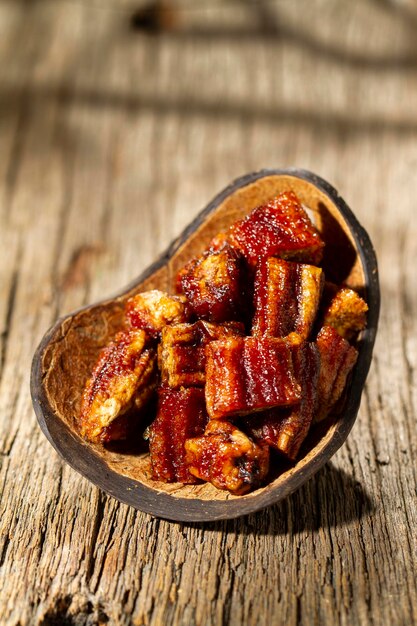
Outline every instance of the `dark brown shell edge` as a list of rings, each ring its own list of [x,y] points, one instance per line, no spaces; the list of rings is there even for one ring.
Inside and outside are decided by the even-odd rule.
[[[191,521],[195,522],[234,518],[254,512],[281,500],[301,486],[331,458],[347,438],[356,418],[364,385],[370,366],[379,316],[380,296],[376,255],[369,237],[352,212],[334,188],[319,176],[304,170],[290,168],[286,169],[262,170],[239,178],[217,195],[214,199],[193,221],[156,261],[151,265],[133,282],[115,296],[93,306],[106,305],[130,291],[164,266],[213,211],[231,194],[261,178],[271,176],[291,176],[311,183],[325,195],[337,208],[348,225],[359,256],[365,280],[364,294],[369,306],[367,329],[363,332],[359,347],[359,356],[353,374],[342,413],[329,427],[327,440],[317,454],[309,454],[307,460],[297,467],[278,486],[273,483],[248,495],[220,500],[210,500],[172,495],[145,485],[110,468],[89,444],[80,439],[55,412],[47,396],[43,380],[44,376],[43,357],[51,341],[56,342],[62,338],[74,315],[91,307],[84,307],[58,320],[42,339],[33,358],[31,374],[31,392],[34,409],[41,429],[54,448],[70,466],[103,490],[122,502],[155,516],[176,521]]]

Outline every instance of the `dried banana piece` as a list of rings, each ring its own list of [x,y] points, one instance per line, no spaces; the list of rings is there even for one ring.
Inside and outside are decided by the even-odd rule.
[[[158,337],[165,325],[186,322],[190,319],[191,310],[183,296],[171,296],[159,290],[152,290],[146,292],[140,293],[134,296],[127,301],[125,310],[127,319],[131,327],[145,330],[150,337]]]
[[[137,398],[137,408],[142,408],[151,395],[155,387],[156,365],[156,355],[155,350],[146,348],[146,333],[142,330],[126,330],[118,333],[113,341],[103,349],[90,379],[87,384],[83,395],[79,420],[79,426],[81,435],[91,441],[106,441],[123,438],[127,435],[128,427],[127,420],[120,420],[121,416],[126,415],[134,406]],[[114,422],[119,418],[118,424]]]
[[[228,232],[215,238],[212,244],[212,248],[217,248],[225,239],[234,247],[242,252],[249,264],[254,267],[260,258],[275,256],[286,259],[318,265],[322,259],[324,244],[318,232],[312,223],[296,195],[291,190],[282,193],[270,202],[255,209],[245,218],[232,225]]]
[[[299,402],[301,395],[301,388],[294,375],[293,353],[290,345],[283,340],[266,337],[231,337],[222,340],[210,342],[206,350],[206,396],[207,410],[211,419],[227,419],[233,416],[246,414],[278,406],[287,406]]]
[[[185,460],[185,451],[184,444],[187,439],[201,435],[204,431],[208,418],[205,405],[204,390],[200,388],[187,388],[173,389],[161,387],[158,394],[158,408],[157,417],[148,430],[149,434],[149,442],[153,479],[169,482],[197,483],[195,476],[189,473],[187,464]]]
[[[204,386],[206,378],[205,370],[206,356],[205,349],[209,342],[231,336],[244,334],[244,325],[238,322],[231,322],[223,324],[214,324],[202,321],[192,324],[181,324],[165,327],[162,333],[159,351],[159,363],[162,383],[170,387],[177,388],[183,386],[187,387],[194,386]]]
[[[368,307],[365,301],[354,290],[347,288],[342,288],[338,290],[336,287],[336,292],[330,301],[329,305],[326,307],[323,319],[323,325],[331,326],[345,339],[349,340],[355,337],[357,333],[364,329],[366,325],[366,315]]]
[[[236,427],[228,422],[223,421],[211,420],[208,424],[203,436],[187,440],[185,444],[186,458],[190,473],[200,479],[211,482],[216,488],[229,490],[232,494],[241,495],[260,484],[265,478],[269,469],[269,447],[264,444],[258,444],[253,441]]]
[[[201,256],[189,262],[181,271],[178,278],[178,284],[180,291],[185,294],[194,312],[199,318],[214,322],[222,322],[239,318],[246,305],[246,295],[245,264],[243,256],[236,250],[227,244],[220,250],[212,252],[208,251]]]
[[[291,460],[295,459],[308,432],[313,419],[317,400],[317,386],[320,369],[320,356],[317,346],[312,343],[305,343],[294,350],[294,369],[295,375],[301,386],[301,398],[299,403],[293,407],[286,409],[275,409],[253,416],[244,419],[244,428],[255,440],[269,445],[277,449]]]
[[[315,420],[319,421],[327,417],[334,406],[341,396],[345,388],[347,379],[352,369],[356,362],[358,355],[357,350],[352,346],[333,328],[329,326],[324,326],[318,334],[316,342],[320,354],[321,362],[320,373],[318,383],[318,394]]]
[[[253,336],[289,337],[290,340],[300,341],[305,340],[309,337],[316,318],[322,292],[324,278],[322,269],[311,265],[289,262],[273,257],[261,259],[258,265],[255,276],[254,300],[255,304],[255,311],[252,328]]]

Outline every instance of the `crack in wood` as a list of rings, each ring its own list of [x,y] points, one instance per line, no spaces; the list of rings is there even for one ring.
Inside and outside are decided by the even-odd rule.
[[[6,359],[7,346],[10,332],[10,328],[13,314],[19,277],[19,271],[17,267],[13,272],[9,291],[7,299],[6,313],[4,325],[4,329],[0,336],[1,343],[0,344],[0,384],[1,382],[2,376]],[[16,255],[18,260],[20,255]]]
[[[105,503],[105,496],[96,488],[97,505],[92,528],[88,552],[86,570],[86,579],[88,584],[90,582],[95,568],[96,558],[95,554],[97,548],[96,544],[99,534],[104,515]]]

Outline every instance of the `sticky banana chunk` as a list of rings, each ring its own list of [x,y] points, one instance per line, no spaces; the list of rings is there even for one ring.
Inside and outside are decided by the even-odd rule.
[[[320,354],[321,363],[320,372],[318,383],[318,389],[317,406],[315,420],[319,421],[327,417],[342,394],[345,388],[348,376],[356,362],[358,355],[357,350],[352,346],[333,328],[329,326],[324,326],[320,331],[317,337],[316,343]]]
[[[228,490],[235,495],[241,495],[260,484],[265,478],[269,469],[269,449],[267,445],[256,443],[231,423],[224,421],[210,420],[203,436],[186,440],[185,444],[186,454],[186,459],[190,473],[200,479],[210,482],[219,489]]]
[[[268,203],[255,209],[245,218],[232,225],[225,238],[229,244],[241,251],[249,264],[254,267],[260,258],[275,256],[286,259],[318,265],[323,255],[324,243],[308,216],[295,193],[291,191],[282,193]],[[213,243],[213,247],[218,244],[219,238]]]
[[[181,271],[178,278],[178,285],[181,292],[185,294],[194,312],[199,318],[214,322],[221,322],[233,320],[240,318],[247,303],[246,292],[247,282],[245,275],[245,265],[243,257],[240,252],[226,244],[223,248],[217,251],[207,252],[201,256],[189,262]]]
[[[190,317],[191,312],[185,298],[181,296],[171,296],[159,290],[152,290],[146,292],[140,293],[134,296],[127,301],[125,310],[127,319],[131,327],[144,330],[152,337],[158,337],[164,327],[167,325],[186,322]]]
[[[211,341],[226,337],[244,334],[244,325],[235,321],[223,324],[214,324],[203,321],[199,321],[193,324],[180,324],[166,327],[162,333],[159,351],[159,363],[162,383],[173,388],[196,386],[204,386],[206,378],[205,370],[206,358],[206,347]]]
[[[301,388],[294,375],[293,350],[288,343],[280,339],[265,337],[232,337],[212,342],[206,348],[206,400],[208,413],[211,419],[228,419],[236,415],[242,415],[275,407],[296,404],[301,399]]]
[[[301,341],[308,339],[316,318],[322,292],[324,278],[322,269],[311,265],[290,262],[274,257],[268,257],[260,261],[256,270],[254,295],[255,311],[252,329],[253,336],[289,337],[291,339]]]
[[[309,431],[314,416],[317,400],[317,386],[320,369],[320,356],[317,346],[313,343],[305,343],[298,348],[294,350],[294,369],[296,378],[300,382],[302,395],[299,403],[293,407],[285,409],[273,409],[269,411],[245,418],[244,423],[245,429],[256,441],[268,444],[279,451],[291,460],[296,459],[302,444]]]
[[[335,293],[325,311],[323,320],[323,324],[332,327],[344,338],[348,340],[354,338],[356,334],[365,328],[366,324],[366,315],[368,307],[365,301],[354,290],[347,288],[341,288]]]
[[[84,391],[79,419],[80,434],[90,441],[106,441],[126,436],[127,424],[119,421],[116,428],[110,426],[120,417],[127,414],[135,405],[136,398],[143,397],[138,406],[144,406],[144,398],[149,399],[151,390],[155,387],[156,365],[156,355],[154,350],[146,347],[146,333],[142,330],[129,330],[118,333],[113,341],[104,348],[100,354],[96,365]]]
[[[160,387],[158,394],[158,409],[156,418],[149,428],[149,441],[153,478],[165,482],[174,482],[193,483],[197,482],[195,475],[190,474],[185,458],[185,450],[184,445],[187,439],[203,434],[208,419],[204,397],[204,390],[199,388],[185,388],[175,389]]]

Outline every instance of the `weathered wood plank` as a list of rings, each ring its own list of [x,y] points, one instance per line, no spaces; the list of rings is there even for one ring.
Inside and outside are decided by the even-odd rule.
[[[131,2],[99,4],[69,1],[0,4],[0,221],[0,407],[0,623],[12,626],[31,624],[281,624],[402,625],[417,622],[416,573],[416,431],[417,291],[413,272],[416,253],[417,90],[415,25],[371,2],[336,3],[321,0],[319,10],[310,1],[265,3],[279,18],[271,33],[260,32],[252,11],[236,6],[184,13],[176,31],[158,36],[128,31]],[[245,519],[201,526],[167,523],[136,512],[106,496],[62,464],[38,430],[28,394],[30,356],[43,333],[57,315],[114,292],[133,278],[219,189],[236,176],[263,167],[292,165],[310,168],[336,184],[374,239],[380,261],[383,305],[376,354],[359,417],[347,444],[314,479],[282,504]]]

